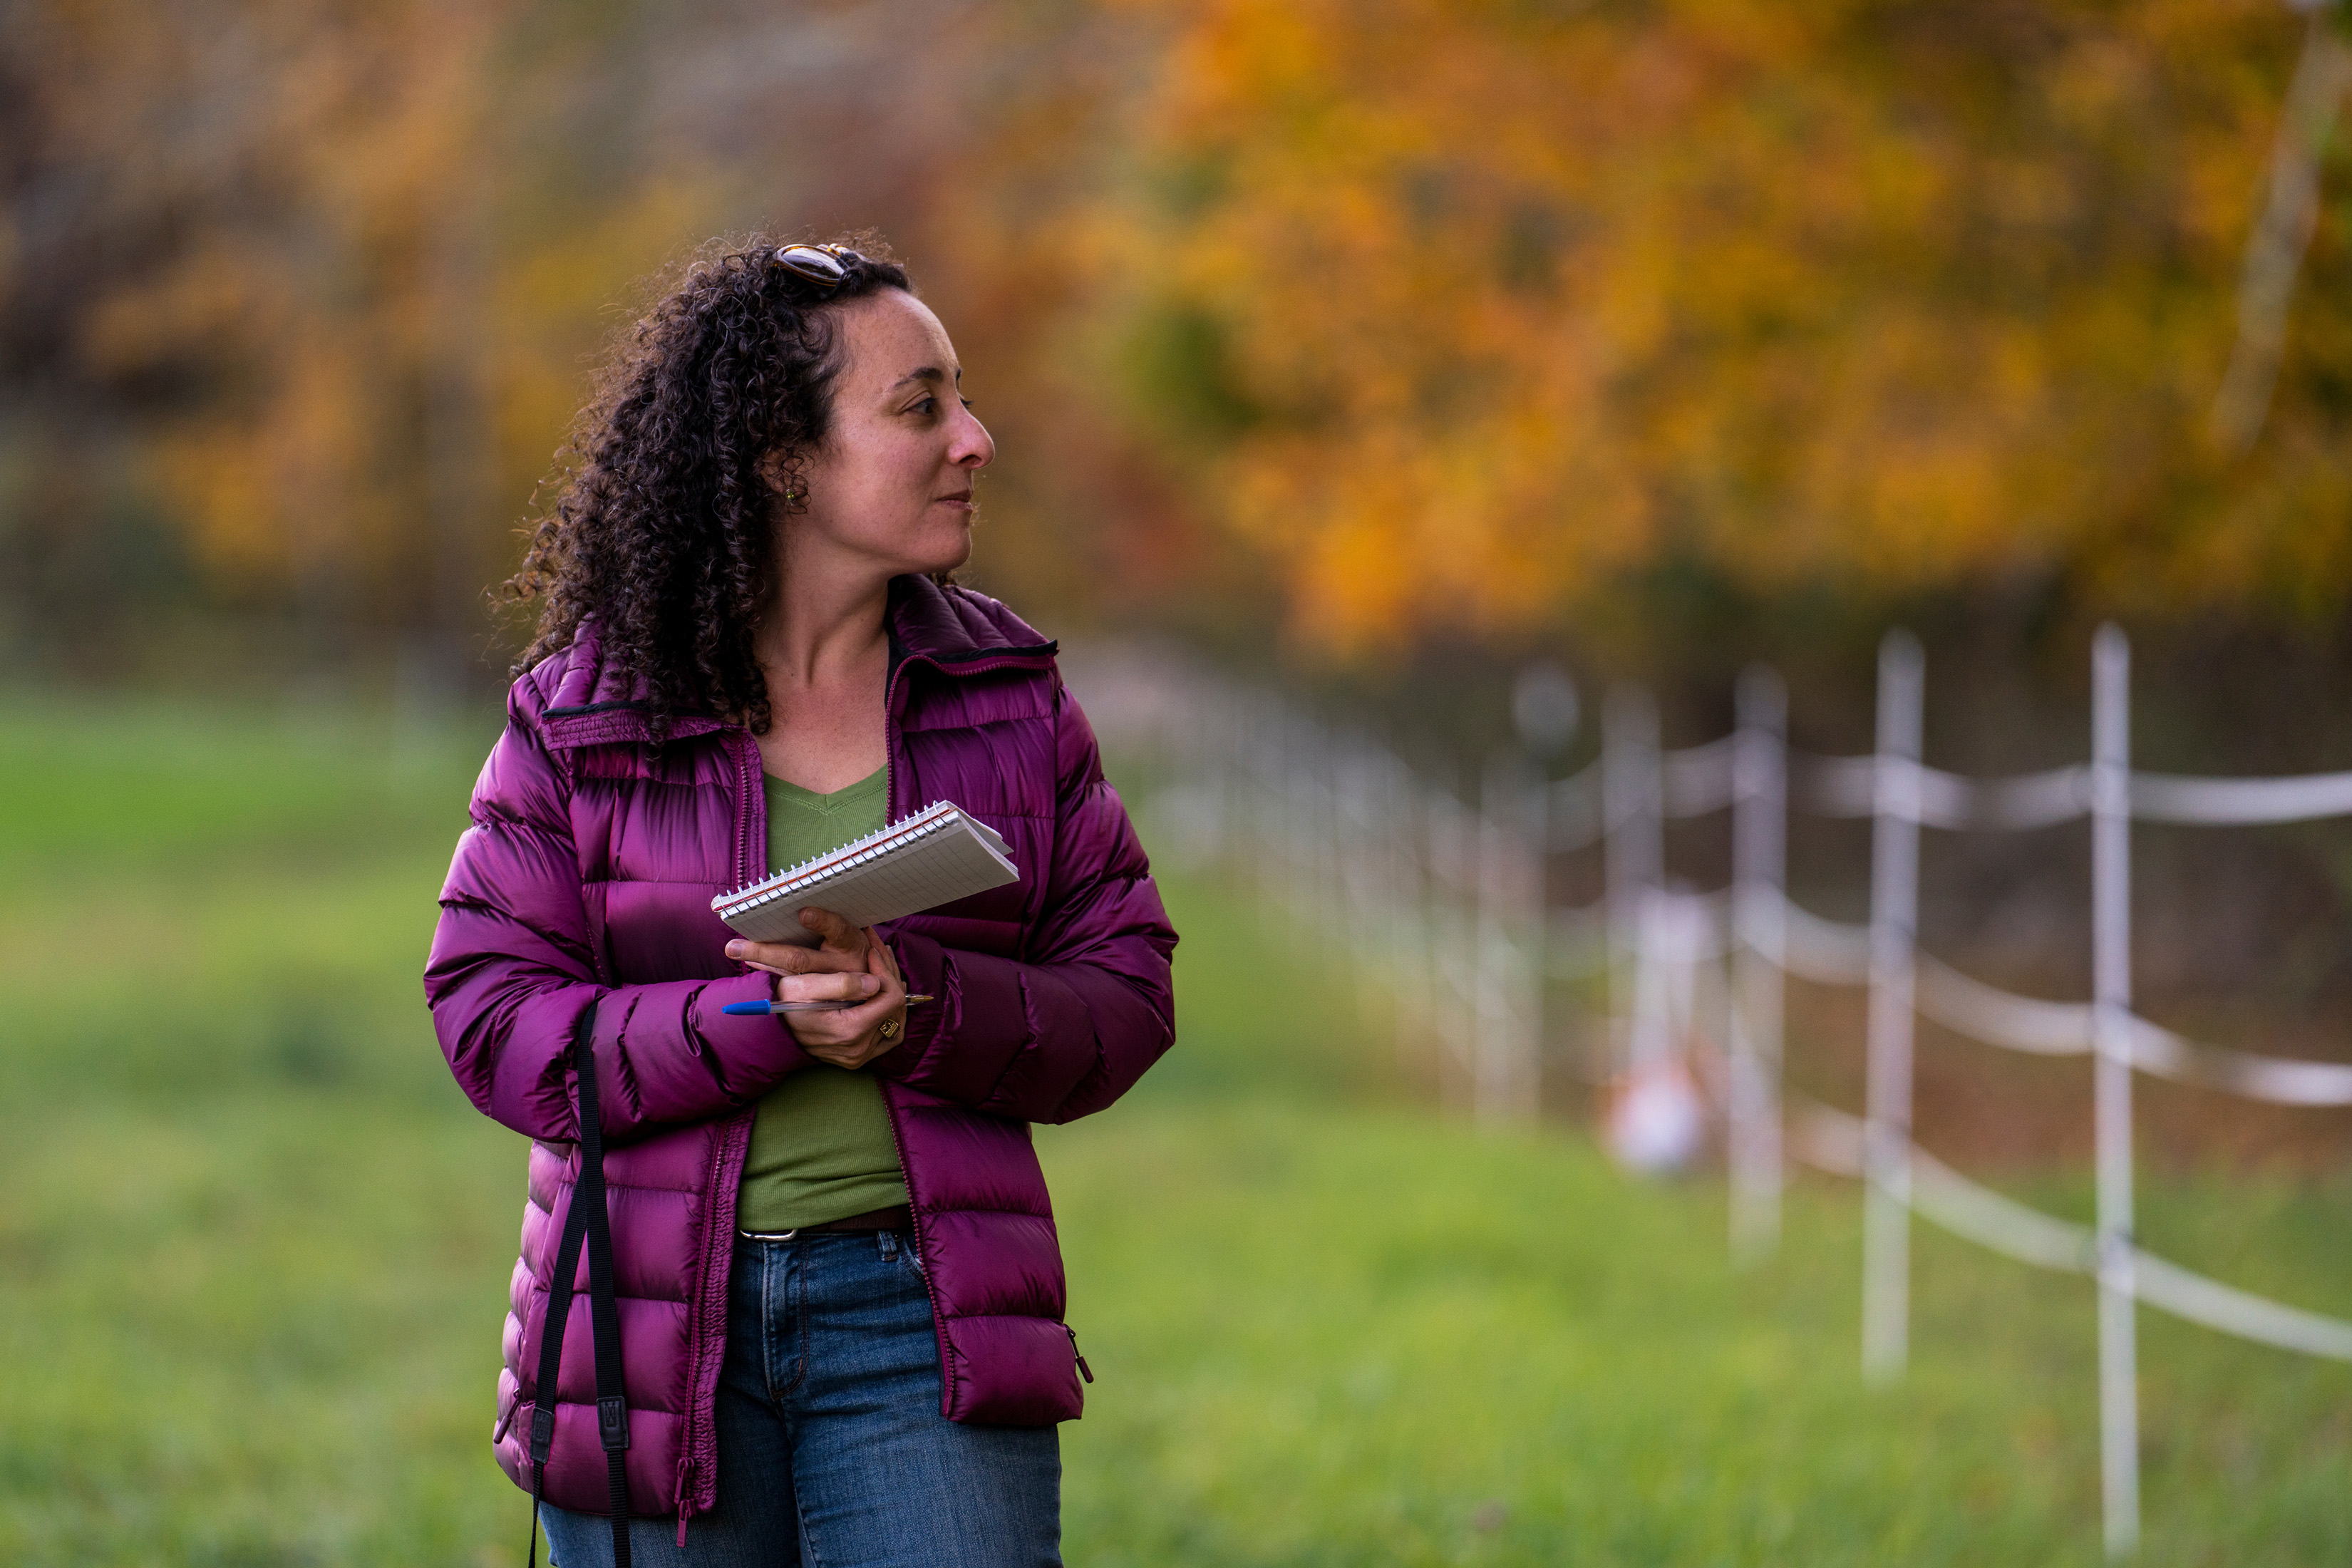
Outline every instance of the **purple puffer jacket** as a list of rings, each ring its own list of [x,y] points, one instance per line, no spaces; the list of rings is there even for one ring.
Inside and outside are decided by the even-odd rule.
[[[446,886],[425,983],[437,1033],[456,1079],[479,1110],[534,1140],[492,1441],[501,1468],[526,1487],[539,1348],[552,1264],[578,1166],[570,1052],[576,1025],[591,1005],[632,1444],[626,1460],[633,1512],[684,1520],[716,1502],[713,1400],[723,1357],[736,1190],[758,1099],[807,1058],[778,1018],[723,1015],[725,1004],[772,996],[772,979],[727,961],[712,895],[764,875],[766,829],[760,753],[748,730],[709,719],[681,719],[657,747],[633,689],[602,668],[593,629],[514,683],[507,729],[482,770]],[[993,599],[906,576],[891,584],[886,721],[891,817],[950,798],[1002,833],[1021,872],[1019,882],[883,927],[911,990],[940,998],[910,1012],[903,1043],[876,1062],[908,1185],[940,1339],[944,1415],[967,1423],[1035,1426],[1078,1416],[1082,1404],[1056,1233],[1027,1123],[1066,1121],[1108,1106],[1172,1041],[1171,931],[1121,803],[1102,776],[1090,727],[1058,678],[1054,647]],[[606,1508],[583,1257],[564,1336],[547,1500],[568,1509]]]

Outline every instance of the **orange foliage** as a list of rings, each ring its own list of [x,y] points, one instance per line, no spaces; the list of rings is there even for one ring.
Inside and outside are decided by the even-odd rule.
[[[480,643],[483,588],[505,574],[517,527],[585,395],[589,362],[627,315],[632,283],[719,233],[773,216],[794,227],[904,217],[904,165],[940,151],[939,128],[926,127],[913,148],[875,150],[870,108],[921,62],[876,16],[754,15],[726,5],[578,7],[548,0],[181,0],[162,8],[119,0],[34,0],[0,39],[0,90],[20,85],[21,163],[0,171],[0,448],[64,474],[121,473],[182,536],[217,597],[369,631],[431,629],[451,645]],[[58,485],[58,511],[30,528],[61,538],[93,529],[89,486]],[[926,46],[950,51],[960,36],[944,27]]]
[[[1230,0],[1139,6],[1173,39],[1126,132],[1142,174],[1102,197],[1085,230],[1101,258],[1094,309],[1129,325],[1129,346],[1178,325],[1192,350],[1141,387],[1138,417],[1213,474],[1216,512],[1280,565],[1301,634],[1339,652],[1397,645],[1423,627],[1528,628],[1673,552],[1768,594],[1811,583],[1875,595],[2032,574],[2068,576],[2107,603],[2182,605],[2251,599],[2335,609],[2352,583],[2346,516],[2347,230],[2326,225],[2314,248],[2271,432],[2248,461],[2227,465],[2200,434],[2232,338],[2237,276],[2300,23],[2273,0],[1926,7],[1857,0],[1777,7],[1714,0],[1587,6],[1451,0]]]
[[[2248,457],[2226,458],[2203,435],[2235,326],[2235,285],[2302,24],[2275,0],[1754,3],[1750,0],[1145,0],[747,10],[711,0],[579,9],[541,0],[40,0],[0,43],[0,84],[26,84],[26,154],[0,237],[0,335],[24,344],[0,446],[136,478],[234,593],[313,599],[385,626],[470,626],[629,280],[715,231],[758,219],[890,229],[948,316],[1003,447],[979,574],[1018,598],[1129,603],[1178,582],[1276,584],[1301,640],[1341,656],[1404,648],[1428,632],[1516,635],[1559,624],[1669,561],[1764,596],[1822,588],[1871,600],[1987,582],[2053,584],[2099,607],[2336,615],[2352,586],[2352,226],[2329,205],[2306,262],[2269,426]]]

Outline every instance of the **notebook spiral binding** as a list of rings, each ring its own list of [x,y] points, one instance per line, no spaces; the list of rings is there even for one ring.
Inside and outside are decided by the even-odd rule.
[[[861,839],[805,859],[790,868],[740,886],[714,899],[712,907],[724,916],[756,909],[789,892],[796,895],[867,862],[906,843],[913,842],[948,826],[963,814],[952,802],[936,801]]]

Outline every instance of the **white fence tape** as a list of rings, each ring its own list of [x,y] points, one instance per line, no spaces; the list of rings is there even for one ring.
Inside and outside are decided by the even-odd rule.
[[[1861,1180],[1865,1174],[1865,1125],[1860,1118],[1790,1093],[1784,1099],[1791,1114],[1789,1150],[1799,1160],[1828,1173]]]
[[[1790,973],[1816,984],[1852,986],[1866,985],[1869,978],[1870,947],[1868,927],[1828,921],[1790,901],[1781,900],[1784,969]]]
[[[1657,753],[1660,792],[1658,805],[1665,817],[1683,818],[1701,816],[1730,806],[1738,795],[1736,773],[1737,735],[1731,735],[1691,748]],[[1560,854],[1585,847],[1624,825],[1624,807],[1613,817],[1607,807],[1601,764],[1596,761],[1574,774],[1549,784],[1546,791],[1547,829],[1544,841],[1549,853]]]
[[[2131,1020],[2131,1063],[2141,1070],[2183,1083],[2219,1089],[2273,1103],[2310,1107],[2352,1105],[2352,1065],[2267,1057],[2192,1042],[2144,1018]]]
[[[2352,1105],[2352,1065],[2286,1058],[2197,1043],[2150,1021],[2132,1018],[2129,1047],[2132,1066],[2156,1077],[2278,1104],[2308,1107]],[[2089,1005],[2019,995],[1976,980],[1926,952],[1918,952],[1916,999],[1920,1014],[1958,1034],[1994,1046],[2037,1055],[2084,1055],[2094,1050],[2093,1011]],[[1783,900],[1783,966],[1788,973],[1817,984],[1858,986],[1869,981],[1869,928],[1831,921]]]
[[[1970,786],[1973,795],[1968,822],[1948,825],[1983,829],[2023,830],[2062,824],[2085,816],[2090,808],[2090,770],[2083,766],[2070,766],[2032,774],[1975,783]]]
[[[2352,815],[2352,773],[2256,779],[2223,779],[2136,773],[2130,778],[2131,816],[2154,822],[2218,826],[2276,824]]]
[[[1895,756],[1820,757],[1791,752],[1790,761],[1799,803],[1816,815],[1832,817],[1867,817],[1880,815],[1883,795],[1885,813],[1926,826],[1955,830],[2019,830],[2056,825],[2084,817],[2090,809],[2089,769],[2077,765],[2008,778],[1975,780]]]
[[[2209,1328],[2286,1349],[2335,1359],[2352,1360],[2352,1322],[2284,1305],[2203,1277],[2141,1250],[2135,1250],[2136,1295],[2145,1303]]]
[[[1955,1234],[2023,1262],[2063,1271],[2095,1274],[2096,1237],[2089,1227],[2054,1218],[1971,1181],[1913,1144],[1910,1149],[1911,1205],[1913,1209]]]
[[[1883,783],[1888,813],[1926,826],[1955,830],[2019,830],[2058,825],[2085,816],[2091,809],[2091,769],[2078,764],[2009,778],[1976,780],[1895,757],[1791,755],[1798,803],[1818,816],[1864,818],[1879,814]],[[2129,780],[2130,816],[2138,820],[2181,825],[2252,826],[2316,820],[2352,815],[2352,772],[2273,778],[2213,778],[2134,772]]]
[[[2091,811],[2091,769],[2079,764],[2006,778],[1974,779],[1898,757],[1816,756],[1790,753],[1796,803],[1815,815],[1846,819],[1878,816],[1883,786],[1887,814],[1947,830],[2026,830],[2079,820]],[[2130,775],[2130,813],[2137,820],[2180,825],[2252,826],[2316,820],[2352,815],[2352,772],[2279,778],[2210,778],[2137,772]],[[1659,755],[1663,810],[1669,818],[1693,817],[1727,807],[1737,798],[1736,735]],[[1562,853],[1595,841],[1615,825],[1603,817],[1599,763],[1550,785],[1550,849]]]
[[[1472,804],[1361,737],[1325,728],[1277,699],[1181,678],[1166,659],[1140,658],[1084,678],[1096,721],[1168,746],[1197,772],[1163,793],[1158,848],[1230,856],[1311,939],[1334,942],[1385,974],[1401,1049],[1434,1044],[1442,1094],[1466,1099],[1483,1119],[1531,1116],[1545,1045],[1546,982],[1606,980],[1607,1005],[1579,1072],[1600,1080],[1625,1071],[1642,1052],[1725,1053],[1733,1246],[1752,1258],[1772,1246],[1785,1154],[1853,1176],[1873,1170],[1870,1283],[1907,1279],[1908,1210],[1990,1248],[2040,1267],[2100,1278],[2102,1497],[2110,1552],[2128,1551],[2137,1531],[2135,1300],[2220,1331],[2279,1347],[2352,1361],[2352,1323],[2266,1300],[2131,1248],[2131,1069],[2287,1106],[2352,1106],[2352,1064],[2292,1060],[2201,1044],[2129,1014],[2128,823],[2274,824],[2352,815],[2352,773],[2273,779],[2193,778],[2129,771],[2127,648],[2110,627],[2095,647],[2093,740],[2099,764],[1976,780],[1918,762],[1919,658],[1916,643],[1895,635],[1882,651],[1879,753],[1862,757],[1810,757],[1787,748],[1785,696],[1766,671],[1742,680],[1736,735],[1676,752],[1659,748],[1654,707],[1634,692],[1612,698],[1600,761],[1555,783],[1507,758],[1487,768]],[[1913,1013],[1958,1034],[2036,1056],[2091,1055],[2096,1064],[2099,1225],[2095,1229],[2038,1213],[1958,1173],[1909,1142]],[[2103,1006],[2016,995],[1916,950],[1916,826],[1964,831],[2037,829],[2092,817],[2095,966]],[[1872,1123],[1815,1106],[1785,1119],[1780,1081],[1781,984],[1785,977],[1872,990]],[[1786,819],[1790,812],[1874,819],[1873,926],[1825,920],[1786,899]],[[1664,824],[1732,807],[1738,901],[1667,887]],[[1899,1369],[1907,1343],[1907,1289],[1866,1288],[1864,1352],[1865,1370]],[[1544,871],[1549,856],[1603,845],[1604,898],[1582,910],[1550,907]],[[2102,1057],[2094,1021],[2128,1019]]]
[[[2032,1054],[2067,1055],[2086,1053],[2092,1048],[2091,1009],[2086,1005],[2020,996],[1980,982],[1923,952],[1918,954],[1916,1001],[1920,1013],[1950,1030],[1982,1042]]]
[[[1958,1173],[1916,1145],[1909,1147],[1910,1205],[1916,1212],[1956,1235],[2022,1262],[2060,1272],[2096,1275],[2096,1237],[2090,1227],[2044,1215]],[[2208,1328],[2286,1350],[2352,1361],[2352,1322],[2295,1308],[2238,1289],[2135,1247],[2132,1252],[2134,1295],[2143,1303]],[[1863,1177],[1865,1127],[1861,1118],[1792,1096],[1791,1152],[1806,1163],[1840,1176]]]
[[[1664,809],[1669,817],[1693,817],[1727,807],[1735,799],[1735,760],[1737,733],[1688,749],[1661,754]]]
[[[1790,751],[1789,754],[1792,804],[1816,816],[1836,818],[1873,816],[1876,808],[1876,759],[1870,757],[1816,757]]]

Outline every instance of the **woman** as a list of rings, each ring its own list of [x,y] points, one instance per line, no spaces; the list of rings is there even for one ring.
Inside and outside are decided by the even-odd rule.
[[[1171,1042],[1171,931],[1139,847],[1045,640],[1000,604],[948,582],[969,553],[973,481],[993,457],[945,331],[877,244],[786,247],[764,240],[708,255],[637,324],[583,422],[580,464],[511,586],[540,603],[540,622],[450,870],[425,983],[445,1055],[477,1107],[534,1141],[493,1438],[501,1468],[535,1496],[558,1563],[996,1564],[1058,1563],[1058,1422],[1079,1415],[1081,1373],[1050,1207],[1026,1123],[1072,1120],[1116,1100]],[[955,800],[1010,842],[1017,883],[868,931],[807,910],[819,949],[743,942],[710,912],[711,897],[940,799]],[[601,1410],[588,1275],[562,1316],[554,1390],[539,1378],[551,1281],[582,1163],[576,1050],[585,1039],[602,1139],[621,1390]],[[725,1005],[768,999],[850,1002],[838,1010],[736,1016]],[[601,1519],[622,1489],[633,1525]]]

